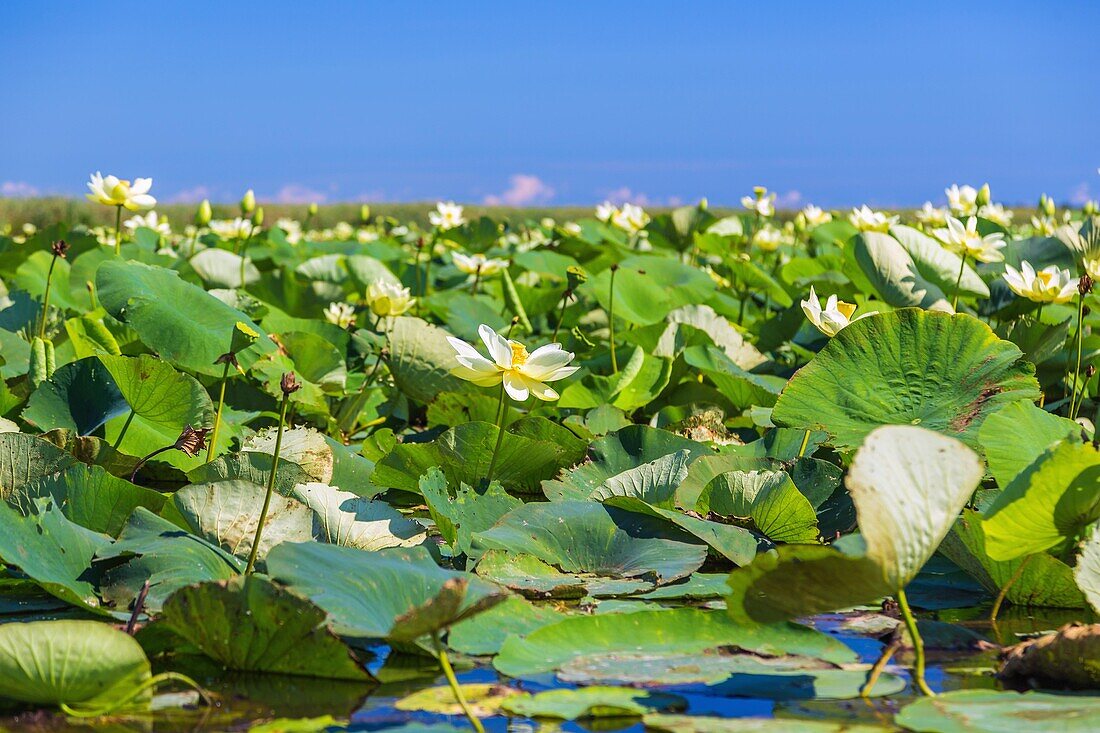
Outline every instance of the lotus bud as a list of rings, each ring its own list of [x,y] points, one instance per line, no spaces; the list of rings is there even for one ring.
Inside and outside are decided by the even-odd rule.
[[[709,204],[708,199],[704,197],[699,201],[698,208],[701,211],[707,211]]]
[[[189,424],[184,428],[173,447],[182,452],[189,457],[194,457],[202,450],[206,448],[206,437],[210,430],[209,428],[203,428],[195,429]]]
[[[1087,216],[1093,216],[1100,212],[1100,205],[1097,201],[1089,200],[1083,204],[1083,213]]]
[[[264,220],[264,208],[261,206],[257,206],[255,210],[252,218],[252,222],[254,226],[258,227],[262,225]]]
[[[364,224],[369,223],[370,219],[371,210],[369,204],[362,204],[360,208],[359,214],[360,222]]]
[[[288,396],[302,387],[297,381],[294,372],[287,372],[282,375],[280,382],[280,388],[284,395],[284,396]]]
[[[1040,209],[1045,215],[1053,217],[1056,213],[1056,205],[1053,199],[1045,194],[1042,194],[1040,201]]]
[[[985,206],[991,202],[991,192],[989,184],[986,183],[978,190],[975,203],[978,207]]]
[[[194,220],[196,225],[200,227],[203,227],[209,224],[213,217],[211,205],[208,199],[204,199],[200,204],[196,212]]]
[[[307,211],[308,216],[312,217],[317,215],[318,211],[318,206],[316,202],[313,202],[309,204]]]
[[[246,216],[252,213],[256,206],[256,201],[253,189],[248,189],[239,203],[242,214]]]
[[[51,251],[54,256],[64,259],[69,248],[68,244],[64,239],[58,240],[52,243],[51,247]]]

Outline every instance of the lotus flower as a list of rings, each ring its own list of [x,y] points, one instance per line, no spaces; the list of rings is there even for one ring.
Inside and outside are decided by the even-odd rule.
[[[1006,228],[1012,224],[1013,212],[1004,208],[1002,204],[989,203],[979,208],[978,212],[978,216]]]
[[[155,211],[150,211],[145,215],[136,215],[126,221],[123,225],[132,232],[136,232],[137,229],[142,227],[150,229],[165,237],[171,233],[170,226],[166,217],[161,219]]]
[[[851,317],[856,309],[855,305],[838,300],[835,294],[828,298],[825,308],[821,307],[818,297],[812,285],[808,299],[801,301],[801,306],[808,320],[823,333],[830,337],[834,336],[841,330],[855,321],[871,315],[875,315],[877,311],[867,312],[853,319]]]
[[[742,197],[741,202],[744,207],[762,217],[771,217],[774,213],[774,202],[776,198],[776,193],[768,193],[766,188],[758,186],[754,188],[754,195]]]
[[[88,200],[110,206],[119,206],[134,211],[153,208],[156,204],[156,199],[148,193],[152,184],[152,178],[137,178],[132,184],[127,180],[122,180],[112,175],[104,176],[97,172],[91,176],[87,185],[92,193],[86,194]]]
[[[479,326],[478,332],[492,359],[485,358],[473,346],[455,337],[449,337],[448,341],[455,350],[459,365],[450,371],[454,375],[478,385],[488,387],[503,383],[504,390],[513,400],[521,402],[527,400],[532,394],[540,400],[551,401],[559,397],[558,393],[546,384],[569,376],[578,370],[579,366],[568,366],[575,354],[563,350],[558,342],[543,346],[530,353],[522,343],[504,338],[487,325]]]
[[[635,234],[645,227],[650,221],[649,215],[639,206],[625,202],[621,208],[613,213],[611,217],[611,223],[616,227],[631,234]]]
[[[456,267],[465,274],[477,276],[487,276],[495,274],[504,269],[509,264],[506,260],[495,258],[487,258],[481,253],[466,255],[455,251],[452,255],[452,259]]]
[[[452,202],[438,202],[435,211],[429,213],[429,220],[432,225],[444,231],[460,226],[466,223],[463,213],[463,207]]]
[[[953,213],[960,215],[970,215],[976,213],[978,196],[978,190],[968,185],[960,186],[954,184],[949,188],[944,190],[948,200],[948,206]]]
[[[367,291],[367,301],[371,310],[376,316],[395,317],[404,313],[414,304],[416,299],[410,296],[410,289],[380,279],[370,284]]]
[[[915,215],[918,220],[927,225],[934,226],[947,226],[948,210],[942,207],[934,207],[930,201],[926,201],[923,205],[921,209],[917,211]]]
[[[1054,264],[1036,272],[1029,262],[1023,261],[1019,270],[1007,264],[1003,277],[1013,292],[1036,303],[1064,303],[1070,301],[1077,293],[1078,281],[1068,269],[1060,269]]]
[[[344,302],[332,302],[325,308],[324,313],[325,319],[330,323],[346,329],[355,321],[355,310],[353,306]]]
[[[1005,245],[1003,233],[998,232],[983,236],[977,231],[977,218],[971,215],[965,226],[960,220],[953,217],[948,217],[947,228],[936,230],[935,234],[948,248],[965,257],[969,257],[984,263],[1004,261],[1004,254],[1000,251]]]
[[[240,217],[230,220],[212,220],[209,225],[210,229],[220,237],[227,240],[234,239],[247,239],[251,234],[254,227],[252,220]]]
[[[752,242],[765,252],[773,252],[783,243],[783,232],[775,227],[765,226],[755,232],[752,238]]]
[[[807,226],[817,226],[828,222],[832,220],[832,215],[828,212],[817,206],[811,204],[803,208],[801,213]]]
[[[604,222],[610,222],[613,216],[618,212],[618,208],[609,201],[605,201],[605,202],[596,206],[595,213],[597,219]]]
[[[887,232],[891,226],[897,222],[900,217],[894,216],[888,216],[881,212],[874,211],[864,204],[861,208],[854,208],[849,216],[849,220],[855,227],[861,231],[866,231]]]

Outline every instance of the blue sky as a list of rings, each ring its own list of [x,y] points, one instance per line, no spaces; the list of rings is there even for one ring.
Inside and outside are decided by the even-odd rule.
[[[234,200],[250,185],[262,200],[455,200],[470,202],[589,204],[609,197],[661,204],[707,197],[714,203],[733,204],[756,183],[778,191],[786,203],[911,205],[940,200],[949,184],[990,182],[997,200],[1031,203],[1043,191],[1063,201],[1100,197],[1100,96],[1098,90],[1100,2],[771,2],[519,2],[142,2],[78,3],[44,0],[0,3],[0,62],[4,107],[0,123],[0,195],[40,192],[78,194],[91,171],[154,178],[154,194],[164,200]]]

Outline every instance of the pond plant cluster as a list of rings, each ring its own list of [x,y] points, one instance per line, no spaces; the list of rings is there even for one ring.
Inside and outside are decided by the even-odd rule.
[[[651,216],[639,206],[603,204],[581,221],[467,219],[461,205],[439,203],[426,228],[361,212],[360,221],[317,229],[312,206],[301,220],[266,221],[250,191],[234,220],[214,220],[205,201],[186,224],[157,216],[151,181],[95,174],[88,198],[113,210],[114,227],[8,227],[0,240],[0,690],[1,728],[59,730],[75,724],[114,730],[343,730],[572,729],[684,731],[1093,731],[1100,720],[1100,453],[1097,448],[1100,238],[1095,206],[1063,211],[1045,196],[1034,211],[1008,210],[992,201],[988,187],[952,186],[947,205],[896,216],[875,210],[775,212],[774,195],[760,187],[743,199],[743,212],[719,217],[704,202]]]

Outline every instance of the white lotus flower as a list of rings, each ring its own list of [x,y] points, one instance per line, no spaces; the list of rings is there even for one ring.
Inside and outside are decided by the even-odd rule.
[[[571,221],[562,225],[562,230],[572,236],[580,236],[582,233],[582,229],[579,223]]]
[[[598,220],[605,222],[610,222],[612,218],[618,211],[617,207],[609,201],[606,201],[601,204],[597,205],[595,209],[595,215]]]
[[[1070,301],[1077,293],[1077,280],[1068,269],[1060,269],[1054,264],[1036,272],[1029,262],[1023,260],[1019,271],[1010,265],[1006,265],[1004,279],[1012,290],[1018,295],[1034,302],[1043,303],[1064,303]]]
[[[921,209],[917,211],[915,215],[918,220],[927,225],[934,226],[947,226],[948,209],[941,207],[934,207],[930,201],[926,201],[923,205]]]
[[[210,222],[209,227],[213,232],[223,239],[229,240],[234,239],[247,239],[252,233],[254,226],[251,220],[237,216],[234,220],[214,220]]]
[[[801,212],[808,226],[817,226],[828,222],[832,220],[832,215],[828,212],[817,206],[811,204],[803,208]]]
[[[1085,271],[1089,278],[1096,282],[1100,282],[1100,254],[1094,254],[1094,257],[1086,257],[1083,261],[1083,266]]]
[[[355,321],[355,310],[353,306],[344,302],[332,302],[325,308],[324,313],[325,319],[330,323],[346,329]]]
[[[874,211],[864,204],[859,208],[854,208],[849,216],[849,220],[855,227],[861,231],[866,231],[887,232],[891,226],[897,222],[900,217],[894,216],[888,216],[882,212]]]
[[[545,402],[558,399],[559,394],[545,383],[569,377],[581,367],[568,365],[574,357],[573,353],[564,351],[558,342],[543,346],[530,353],[521,342],[505,339],[484,323],[479,327],[478,332],[492,359],[485,358],[471,345],[455,337],[448,337],[448,341],[455,350],[459,365],[450,371],[454,375],[478,385],[488,387],[503,383],[504,391],[515,401],[526,401],[531,394]]]
[[[783,242],[784,236],[783,232],[775,227],[765,226],[756,231],[753,235],[752,242],[762,250],[766,252],[772,252],[778,249]]]
[[[435,211],[429,213],[429,220],[432,225],[442,230],[448,230],[462,225],[466,223],[463,213],[464,207],[453,202],[438,202]]]
[[[998,232],[983,236],[977,231],[977,217],[971,216],[965,225],[959,219],[949,216],[946,229],[937,229],[934,233],[945,245],[949,249],[966,257],[972,258],[980,262],[998,262],[1004,260],[1004,255],[1000,250],[1006,246],[1003,233]]]
[[[466,255],[460,252],[453,252],[452,260],[457,268],[465,274],[484,277],[493,275],[506,268],[508,264],[506,260],[495,258],[487,258],[484,254],[478,253],[471,255]]]
[[[650,219],[649,215],[639,206],[630,203],[626,203],[611,216],[611,223],[618,228],[631,234],[637,233],[649,223]]]
[[[965,185],[961,187],[955,184],[949,188],[944,190],[948,200],[948,205],[952,212],[958,215],[970,215],[976,213],[978,195],[978,191],[971,186]]]
[[[367,303],[371,310],[376,316],[395,317],[403,314],[414,304],[416,299],[410,296],[410,289],[384,280],[379,279],[369,285],[367,292]]]
[[[296,220],[284,217],[276,220],[276,226],[284,232],[287,242],[292,245],[297,245],[302,240],[303,234],[301,224]]]
[[[1052,216],[1045,215],[1041,217],[1031,217],[1031,224],[1036,234],[1044,236],[1052,236],[1058,227],[1058,221]]]
[[[161,235],[166,236],[171,234],[170,226],[166,217],[160,218],[156,211],[150,211],[145,215],[136,215],[124,222],[124,226],[132,232],[136,232],[137,229],[142,227],[150,229]]]
[[[753,196],[746,196],[742,197],[741,202],[744,207],[762,217],[770,217],[775,213],[774,204],[776,197],[776,193],[768,193],[765,187],[755,187]]]
[[[1011,210],[1006,209],[1002,204],[990,203],[979,208],[978,212],[978,216],[999,225],[1003,227],[1007,227],[1011,226],[1013,214]]]
[[[841,330],[855,321],[871,315],[875,315],[877,311],[867,312],[853,319],[851,317],[856,309],[856,305],[837,300],[835,293],[828,298],[825,308],[823,309],[813,286],[811,287],[808,299],[801,301],[801,306],[808,320],[823,333],[830,337],[834,336]]]
[[[334,238],[340,241],[349,241],[353,239],[355,235],[355,229],[349,222],[338,222],[333,229],[333,234]]]
[[[379,239],[379,235],[377,232],[363,228],[361,228],[356,233],[356,238],[358,242],[364,244],[374,242]]]
[[[147,193],[151,190],[152,178],[136,178],[132,185],[129,180],[123,180],[111,175],[105,177],[97,172],[91,176],[87,185],[91,192],[85,196],[88,200],[110,206],[120,206],[132,211],[154,208],[157,199]]]

